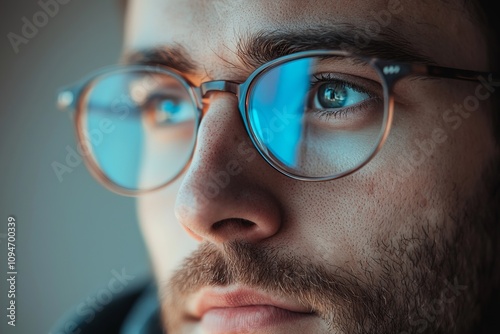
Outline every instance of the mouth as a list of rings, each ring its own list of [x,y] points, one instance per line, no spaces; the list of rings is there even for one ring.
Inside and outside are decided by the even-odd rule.
[[[253,332],[283,325],[290,326],[297,321],[305,321],[311,318],[314,314],[311,309],[295,301],[283,298],[271,296],[263,292],[252,289],[232,286],[234,287],[213,287],[202,289],[193,299],[188,312],[198,321],[204,333],[218,334],[229,333]]]

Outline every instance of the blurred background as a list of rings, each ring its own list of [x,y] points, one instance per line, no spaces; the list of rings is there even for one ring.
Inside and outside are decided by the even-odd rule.
[[[71,116],[56,109],[56,92],[59,87],[73,83],[94,70],[117,62],[122,42],[122,19],[118,1],[59,0],[59,8],[47,11],[41,4],[54,1],[1,0],[0,85],[0,264],[1,271],[0,298],[1,317],[0,334],[16,333],[29,334],[47,333],[63,314],[71,316],[82,302],[109,295],[103,293],[116,272],[133,276],[129,286],[142,283],[150,276],[150,267],[141,235],[137,223],[134,199],[115,195],[104,189],[90,176],[83,163],[58,176],[53,167],[59,163],[65,165],[68,151],[77,149]],[[16,284],[16,327],[7,325],[6,310],[8,304],[6,279],[7,275],[7,219],[11,214],[16,220],[16,261],[18,274]],[[37,24],[30,30],[26,21]]]

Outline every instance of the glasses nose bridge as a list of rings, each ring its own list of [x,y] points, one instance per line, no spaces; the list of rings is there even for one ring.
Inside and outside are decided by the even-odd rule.
[[[234,94],[239,100],[240,92],[240,83],[232,81],[219,80],[215,81],[204,82],[200,86],[200,91],[202,99],[208,96],[211,92],[228,92]]]

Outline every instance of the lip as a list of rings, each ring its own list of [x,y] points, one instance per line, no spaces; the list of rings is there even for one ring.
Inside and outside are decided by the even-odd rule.
[[[286,323],[289,325],[293,321],[311,317],[314,313],[308,308],[301,304],[289,299],[272,296],[263,292],[252,289],[233,286],[231,287],[215,287],[205,288],[195,295],[188,308],[189,313],[199,322],[204,332],[213,333],[252,332],[257,330]]]

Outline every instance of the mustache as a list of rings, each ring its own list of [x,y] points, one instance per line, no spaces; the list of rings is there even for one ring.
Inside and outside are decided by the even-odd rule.
[[[190,257],[185,260],[181,268],[173,276],[167,285],[165,299],[168,305],[174,306],[185,300],[188,295],[206,286],[222,286],[238,284],[260,289],[269,293],[291,297],[309,308],[327,323],[330,328],[352,333],[357,332],[352,326],[355,318],[367,324],[369,316],[377,318],[387,316],[387,303],[393,303],[394,296],[385,289],[373,284],[371,274],[363,275],[364,280],[346,272],[345,269],[332,265],[327,268],[323,265],[314,263],[306,258],[299,258],[290,254],[282,254],[278,248],[266,248],[243,242],[232,242],[224,245],[223,250],[207,243],[201,245]],[[385,305],[379,305],[382,299]]]

